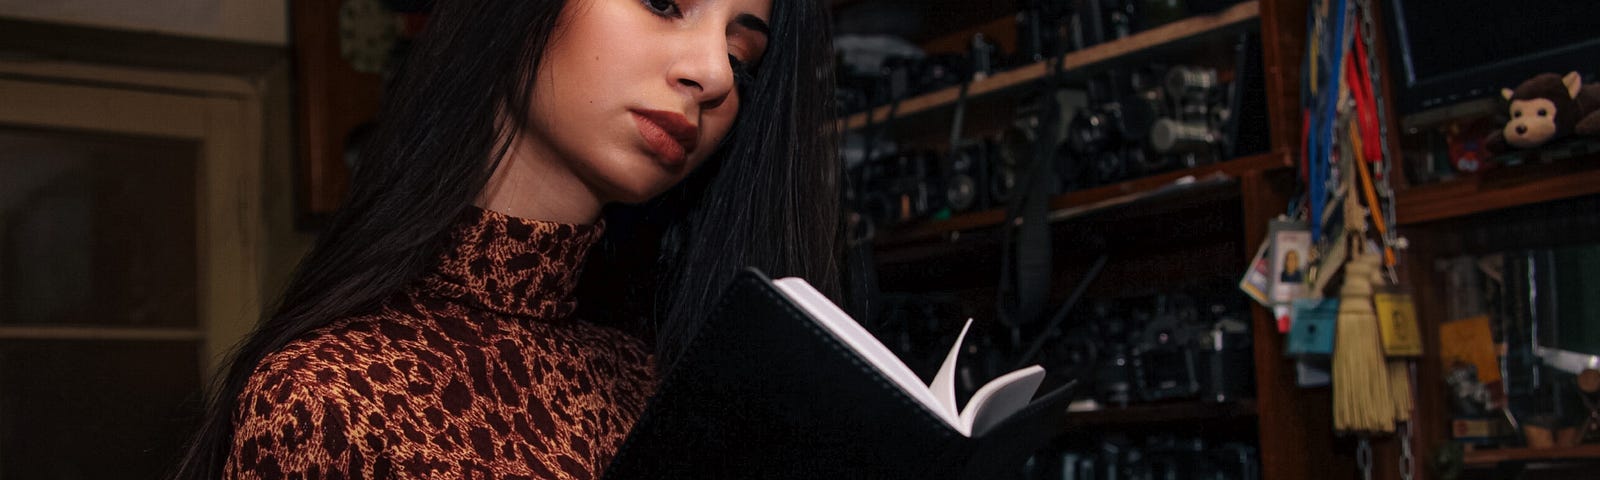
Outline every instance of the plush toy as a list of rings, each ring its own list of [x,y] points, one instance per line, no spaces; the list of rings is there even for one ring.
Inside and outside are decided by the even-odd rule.
[[[1502,89],[1502,96],[1509,101],[1510,119],[1501,131],[1491,133],[1486,140],[1486,145],[1491,152],[1503,152],[1509,148],[1526,149],[1535,148],[1570,134],[1589,135],[1600,134],[1600,84],[1583,85],[1578,72],[1571,72],[1564,76],[1551,73],[1540,74],[1524,82],[1515,89]]]

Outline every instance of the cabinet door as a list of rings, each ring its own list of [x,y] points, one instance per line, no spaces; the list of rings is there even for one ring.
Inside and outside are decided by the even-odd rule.
[[[249,100],[203,94],[155,93],[147,89],[89,86],[82,82],[0,80],[0,478],[158,478],[176,461],[186,437],[197,423],[203,393],[223,349],[240,339],[258,315],[255,240],[259,235],[259,114]]]

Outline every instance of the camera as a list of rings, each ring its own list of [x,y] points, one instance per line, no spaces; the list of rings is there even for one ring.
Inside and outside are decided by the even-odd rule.
[[[991,174],[991,163],[997,155],[996,148],[993,142],[985,139],[979,139],[958,147],[950,157],[944,182],[946,203],[954,213],[985,210],[1004,201],[996,199],[990,192],[1009,192],[1015,185],[1015,171],[1006,172],[1009,176],[997,177]],[[1001,185],[997,188],[991,183],[996,178],[1000,178]]]
[[[1097,300],[1085,321],[1052,339],[1043,351],[1043,364],[1048,370],[1081,379],[1098,403],[1122,406],[1137,402],[1156,402],[1182,399],[1227,402],[1253,396],[1253,361],[1246,303],[1222,289],[1195,287],[1151,296]]]
[[[1157,302],[1157,312],[1142,328],[1134,355],[1134,374],[1140,398],[1148,402],[1172,399],[1196,397],[1200,390],[1200,382],[1197,370],[1198,349],[1193,347],[1199,342],[1202,327],[1192,302],[1185,297],[1161,297]]]
[[[1024,463],[1022,478],[1030,480],[1105,480],[1140,479],[1183,480],[1254,480],[1260,478],[1257,448],[1240,443],[1223,441],[1210,442],[1198,437],[1168,433],[1153,433],[1135,441],[1123,432],[1104,435],[1097,441],[1078,442],[1037,452]]]
[[[1170,68],[1150,67],[1125,75],[1112,71],[1090,81],[1088,91],[1088,106],[1077,113],[1069,123],[1066,146],[1059,152],[1083,165],[1064,183],[1088,186],[1117,182],[1125,179],[1217,162],[1226,150],[1229,140],[1223,133],[1225,124],[1231,117],[1224,89],[1214,68],[1176,65]]]
[[[939,175],[939,155],[927,150],[903,150],[887,155],[868,159],[850,171],[855,185],[860,185],[860,190],[851,196],[855,201],[853,207],[877,230],[901,223],[923,218],[944,207],[945,201],[945,190]]]
[[[899,39],[870,38],[843,36],[835,40],[840,49],[835,61],[836,103],[840,114],[850,114],[963,83],[978,76],[991,74],[1004,63],[997,44],[978,34],[970,40],[966,54],[930,54]]]

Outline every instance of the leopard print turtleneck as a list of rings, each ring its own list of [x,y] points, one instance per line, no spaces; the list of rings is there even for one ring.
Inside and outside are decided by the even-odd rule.
[[[434,269],[374,314],[338,320],[295,341],[261,361],[238,399],[233,447],[225,469],[225,478],[435,478],[596,479],[642,410],[653,382],[651,360],[645,344],[634,337],[573,318],[573,291],[584,256],[603,228],[524,220],[470,207],[450,233],[452,242]]]

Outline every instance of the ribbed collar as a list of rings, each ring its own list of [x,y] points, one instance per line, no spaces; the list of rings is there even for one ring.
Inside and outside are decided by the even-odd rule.
[[[592,225],[578,225],[523,219],[471,206],[458,219],[449,232],[449,243],[432,272],[423,278],[423,288],[431,293],[484,309],[508,315],[546,320],[562,320],[570,317],[577,305],[573,294],[587,253],[604,231],[603,221]]]

